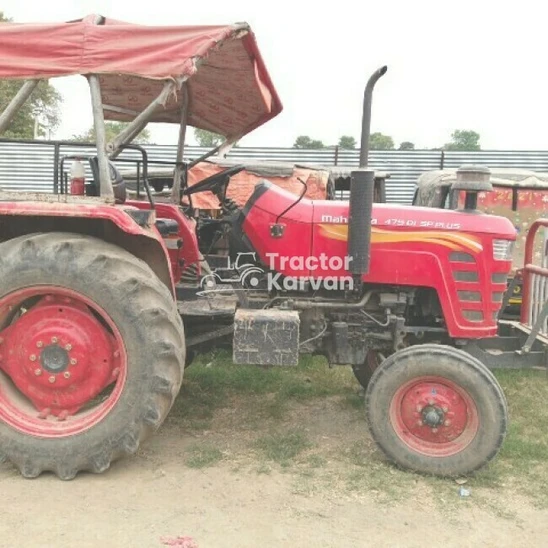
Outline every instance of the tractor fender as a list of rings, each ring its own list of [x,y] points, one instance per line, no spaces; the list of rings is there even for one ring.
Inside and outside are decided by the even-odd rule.
[[[0,242],[26,234],[41,232],[72,232],[96,237],[119,246],[145,262],[174,295],[174,282],[168,253],[161,236],[154,224],[156,218],[154,211],[145,211],[125,205],[109,205],[98,199],[87,198],[78,202],[73,198],[56,195],[34,195],[31,201],[23,201],[20,194],[17,200],[0,202]]]

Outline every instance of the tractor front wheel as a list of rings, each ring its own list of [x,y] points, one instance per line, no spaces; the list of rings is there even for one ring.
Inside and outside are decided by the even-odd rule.
[[[456,476],[470,473],[483,466],[496,456],[503,442],[507,427],[507,404],[502,390],[492,373],[481,362],[462,351],[448,346],[425,344],[404,349],[393,354],[378,367],[372,376],[366,392],[366,411],[372,436],[390,460],[403,467],[419,472],[443,476]]]
[[[104,472],[113,460],[136,451],[141,441],[163,422],[181,385],[185,358],[183,326],[170,291],[155,275],[148,265],[123,249],[95,238],[69,233],[43,233],[23,236],[0,244],[0,460],[8,459],[27,477],[35,477],[45,471],[51,471],[63,479],[72,479],[79,471]]]

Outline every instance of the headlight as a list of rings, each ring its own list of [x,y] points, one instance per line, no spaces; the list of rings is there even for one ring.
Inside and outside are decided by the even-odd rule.
[[[512,261],[512,256],[514,241],[510,240],[500,239],[493,239],[493,256],[494,260],[507,261]]]

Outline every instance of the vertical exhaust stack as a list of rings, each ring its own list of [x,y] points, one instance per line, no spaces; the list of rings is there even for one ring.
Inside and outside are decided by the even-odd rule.
[[[373,170],[367,168],[369,148],[371,118],[372,96],[375,83],[387,72],[387,67],[383,66],[371,75],[365,88],[363,106],[360,157],[360,165],[359,169],[351,173],[351,183],[349,205],[349,218],[348,255],[351,259],[350,270],[354,277],[361,280],[361,276],[369,272],[371,231],[371,221],[375,179],[375,174]]]

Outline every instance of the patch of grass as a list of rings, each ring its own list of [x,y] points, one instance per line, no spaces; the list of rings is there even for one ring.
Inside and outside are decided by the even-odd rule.
[[[261,436],[256,442],[256,446],[262,453],[266,459],[276,462],[282,466],[286,467],[296,457],[305,450],[312,446],[304,432],[297,430],[292,431],[272,433],[267,435]]]
[[[253,420],[252,417],[280,420],[284,418],[288,403],[329,396],[347,397],[357,390],[357,384],[350,370],[344,367],[329,369],[324,358],[303,356],[298,366],[294,368],[247,366],[233,365],[230,352],[224,351],[216,351],[200,356],[186,372],[180,396],[175,403],[170,416],[186,421],[185,426],[191,429],[199,429],[204,421],[211,420],[217,410],[231,406],[234,398],[246,398],[248,417]]]
[[[266,463],[265,462],[261,462],[257,467],[256,469],[256,473],[260,475],[264,474],[269,475],[272,471],[271,467]]]
[[[327,464],[327,460],[322,455],[316,454],[311,454],[313,455],[309,455],[307,459],[307,463],[309,467],[314,469],[321,468],[325,467]]]
[[[218,448],[210,446],[195,445],[188,449],[188,453],[185,459],[185,462],[188,467],[198,469],[215,465],[222,460],[223,456],[222,452]]]

